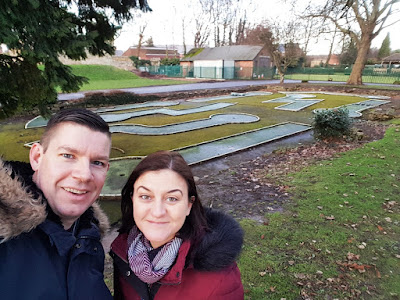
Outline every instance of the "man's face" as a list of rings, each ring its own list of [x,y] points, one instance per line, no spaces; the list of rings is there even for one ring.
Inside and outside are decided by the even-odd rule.
[[[37,186],[41,189],[54,213],[60,217],[65,229],[68,229],[95,201],[98,197],[104,184],[107,172],[109,168],[109,158],[111,143],[110,138],[104,133],[92,130],[85,126],[69,122],[67,123],[62,123],[55,128],[50,138],[47,149],[45,152],[41,144],[34,144],[30,152],[30,160],[32,168],[35,172],[33,179]]]

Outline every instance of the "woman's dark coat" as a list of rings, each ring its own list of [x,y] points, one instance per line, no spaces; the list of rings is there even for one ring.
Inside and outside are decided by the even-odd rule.
[[[212,299],[217,300],[243,300],[243,288],[239,270],[235,262],[241,250],[243,239],[243,231],[235,220],[220,212],[208,210],[206,214],[210,230],[204,237],[194,253],[193,259],[189,259],[190,242],[184,241],[180,248],[176,262],[165,276],[157,283],[153,284],[148,293],[139,295],[135,288],[129,282],[127,275],[134,277],[133,282],[139,279],[129,269],[129,265],[125,264],[128,269],[115,268],[115,299],[136,300],[140,299],[169,300],[181,299],[198,300]],[[111,254],[114,258],[114,262],[121,261],[127,261],[127,234],[120,234],[113,243],[111,247]]]
[[[104,232],[108,229],[108,220],[98,206],[94,205],[81,216],[75,230],[65,231],[60,220],[48,207],[42,193],[32,181],[33,172],[28,164],[16,162],[6,163],[0,160],[0,298],[9,300],[16,299],[26,300],[31,299],[52,299],[63,300],[94,299],[98,300],[113,299],[103,280],[104,252],[100,239],[100,229]]]

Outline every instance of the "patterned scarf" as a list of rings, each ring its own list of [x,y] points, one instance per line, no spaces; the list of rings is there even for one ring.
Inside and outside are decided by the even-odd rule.
[[[133,227],[130,232],[128,238],[128,259],[131,269],[140,280],[146,283],[151,284],[161,279],[168,271],[174,262],[178,253],[180,247],[182,243],[182,239],[176,237],[172,240],[163,246],[151,262],[147,253],[153,249],[150,243],[136,227]]]

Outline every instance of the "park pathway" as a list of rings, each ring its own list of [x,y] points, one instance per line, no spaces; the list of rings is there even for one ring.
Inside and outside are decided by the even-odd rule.
[[[128,92],[137,94],[141,95],[152,94],[178,92],[199,90],[210,89],[222,89],[243,87],[263,85],[279,84],[279,80],[243,80],[241,81],[227,81],[209,82],[191,83],[176,85],[153,86],[133,88],[117,89],[120,91]],[[94,91],[84,91],[86,92],[81,92],[65,94],[58,94],[58,101],[73,100],[83,98],[87,92],[93,93]],[[285,80],[285,83],[300,83],[300,80]],[[112,90],[96,90],[96,92],[108,92]]]

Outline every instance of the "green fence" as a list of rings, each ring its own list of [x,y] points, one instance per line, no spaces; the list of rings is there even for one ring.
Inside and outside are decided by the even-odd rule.
[[[318,81],[338,81],[343,82],[347,81],[352,70],[352,68],[348,67],[338,67],[336,68],[292,68],[287,70],[285,77],[286,79],[303,80],[311,81],[315,80]],[[400,69],[396,68],[391,69],[371,67],[368,66],[363,69],[363,76],[362,78],[364,83],[375,83],[392,84],[396,82],[400,82]],[[276,76],[277,79],[280,76]]]
[[[148,68],[150,74],[157,75],[163,75],[169,77],[190,77],[199,78],[222,79],[257,79],[255,78],[264,79],[272,79],[275,73],[275,68],[261,68],[229,67],[195,67],[191,68],[179,66],[152,66]]]
[[[221,79],[279,79],[279,76],[276,72],[275,68],[264,68],[226,67],[222,68],[218,67],[197,67],[191,68],[177,65],[175,66],[153,66],[149,67],[149,73],[156,75],[163,75],[169,77],[187,77],[198,78]],[[351,72],[351,67],[339,67],[330,68],[289,68],[285,75],[285,79],[289,79],[309,81],[324,81],[343,82],[347,81]],[[363,72],[363,83],[376,83],[391,84],[400,82],[400,68],[393,68],[389,69],[372,66],[366,66]]]

